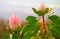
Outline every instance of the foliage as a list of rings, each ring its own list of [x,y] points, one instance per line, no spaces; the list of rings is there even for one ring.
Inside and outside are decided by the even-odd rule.
[[[46,33],[45,31],[44,33],[41,25],[39,29],[39,25],[38,27],[37,22],[40,21],[36,19],[38,18],[33,16],[28,16],[26,19],[28,22],[30,24],[22,28],[18,26],[15,30],[14,32],[12,29],[8,28],[8,32],[13,35],[12,36],[11,38],[10,37],[10,36],[6,34],[4,34],[0,35],[7,39],[11,39],[12,38],[13,39],[54,39],[56,37],[56,38],[60,38],[60,17],[57,16],[57,15],[53,15],[48,17],[53,23],[53,24],[46,23],[46,27],[45,25],[46,29]],[[38,10],[38,11],[34,8],[32,8],[35,14],[37,14],[40,18],[40,16],[44,16],[42,15],[45,14],[49,12],[49,8],[46,8],[44,12],[44,14],[41,10]],[[54,37],[54,38],[53,38],[53,37]]]

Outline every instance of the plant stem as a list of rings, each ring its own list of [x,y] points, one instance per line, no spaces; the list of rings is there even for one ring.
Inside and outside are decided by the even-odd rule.
[[[44,18],[44,14],[43,13],[42,20],[42,27],[44,32],[46,32],[46,27]]]

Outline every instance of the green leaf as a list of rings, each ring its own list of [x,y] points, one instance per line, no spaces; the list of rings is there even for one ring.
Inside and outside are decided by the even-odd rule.
[[[46,8],[45,11],[45,13],[48,13],[49,12],[49,8]]]
[[[20,33],[20,29],[21,31],[20,26],[18,26],[15,31],[18,33]]]
[[[34,8],[31,9],[35,12],[33,13],[37,13],[37,10]]]
[[[57,25],[60,25],[60,20],[58,16],[56,15],[51,15],[53,16],[49,16],[49,20],[50,18],[53,22],[54,23]]]
[[[12,34],[12,39],[19,39],[19,37],[20,39],[19,34]]]
[[[34,35],[37,35],[38,30],[39,30],[37,26],[34,26],[30,25],[25,27],[24,28],[22,32],[24,34],[23,38],[25,39],[25,37],[27,39]],[[27,36],[28,37],[26,37],[26,36]]]
[[[45,11],[45,12],[40,11],[42,10],[37,11],[37,13],[35,13],[39,16],[43,16],[41,15],[48,13],[48,7]]]
[[[38,16],[42,16],[43,15],[42,11],[39,10],[38,12],[35,8],[32,8],[32,9],[36,15],[37,13]]]
[[[25,19],[29,21],[36,20],[36,17],[32,16],[29,16]]]
[[[43,16],[41,15],[45,14],[49,12],[49,8],[47,8],[46,7],[45,12],[43,12],[40,10],[37,11],[35,8],[32,8],[32,9],[36,15],[37,14],[39,16]]]
[[[54,24],[50,24],[47,26],[50,31],[51,31],[52,35],[58,38],[60,38],[60,28],[58,27]]]
[[[32,20],[30,23],[29,21],[30,25],[36,25],[37,20]]]
[[[49,30],[53,29],[53,25],[51,24],[47,24],[47,26]]]
[[[25,27],[24,27],[22,32],[24,33],[28,32],[32,31],[30,32],[34,31],[35,27],[35,26],[30,25]]]
[[[32,37],[32,32],[26,32],[28,33],[24,35],[23,38],[24,39],[30,39],[31,35]]]
[[[53,28],[55,29],[52,29],[52,32],[55,37],[60,38],[60,27],[55,26],[54,27],[55,23],[53,26],[54,26]]]
[[[36,25],[33,33],[35,36],[36,36],[39,30],[39,29]]]
[[[54,35],[56,38],[60,38],[60,32],[57,32],[52,30],[53,37]]]
[[[42,16],[43,14],[43,12],[42,11],[39,11],[36,13],[38,16]]]
[[[10,36],[4,33],[0,35],[0,37],[2,37],[6,39],[10,39]]]
[[[26,19],[30,24],[31,25],[36,25],[37,19],[36,21],[36,17],[30,16],[29,15]]]

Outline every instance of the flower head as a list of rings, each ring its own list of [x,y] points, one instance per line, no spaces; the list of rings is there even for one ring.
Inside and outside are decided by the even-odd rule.
[[[19,26],[21,25],[20,17],[18,16],[15,15],[17,14],[12,14],[14,15],[11,15],[9,22],[10,27],[13,31],[14,30]]]
[[[45,11],[46,8],[44,3],[43,2],[40,6],[39,10],[44,11]]]
[[[45,4],[43,3],[42,2],[39,8],[39,10],[43,12],[43,13],[46,12],[47,9],[48,9],[48,13],[50,13],[53,9],[53,8],[46,8]]]

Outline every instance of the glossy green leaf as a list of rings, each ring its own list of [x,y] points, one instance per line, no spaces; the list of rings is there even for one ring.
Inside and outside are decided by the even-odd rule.
[[[12,34],[12,39],[19,39],[20,38],[19,34]]]
[[[37,13],[37,10],[34,8],[31,9],[35,12],[33,13]]]
[[[44,13],[40,10],[37,11],[35,8],[32,8],[34,12],[35,13],[39,16],[43,16],[41,15],[45,14],[49,12],[49,8],[46,8]]]
[[[36,17],[30,16],[29,15],[26,19],[30,24],[31,25],[36,25],[37,19],[36,21]]]
[[[60,38],[60,18],[56,15],[51,15],[53,16],[49,16],[49,20],[50,18],[54,24],[52,24],[54,25],[50,27],[52,27],[51,31],[52,29],[52,33],[55,37]]]
[[[46,8],[45,11],[45,13],[48,13],[49,12],[49,8]]]
[[[53,16],[49,16],[49,20],[50,18],[53,22],[54,23],[57,25],[60,25],[60,18],[56,15],[51,15]]]
[[[52,35],[56,37],[56,38],[60,38],[60,32],[59,32],[52,30],[50,31],[52,31]]]
[[[36,13],[38,16],[42,16],[43,14],[43,12],[42,11],[39,11]]]
[[[22,30],[23,33],[35,31],[34,30],[38,27],[36,26],[29,25],[29,26],[24,27],[23,32]]]
[[[36,15],[37,13],[38,16],[42,16],[43,15],[42,11],[39,10],[38,12],[35,8],[32,8],[32,9]]]
[[[55,37],[60,38],[60,27],[54,26],[53,28],[55,29],[52,29],[52,32]],[[55,25],[55,24],[54,23],[54,25]]]
[[[25,27],[24,28],[22,32],[24,34],[23,38],[25,39],[26,38],[27,39],[34,35],[37,35],[38,30],[39,30],[37,26],[30,25]]]
[[[23,37],[23,39],[31,39],[29,38],[33,35],[32,32],[27,32]]]
[[[31,25],[36,25],[37,20],[31,20],[33,21],[29,22]]]
[[[52,35],[58,38],[60,38],[60,28],[58,27],[54,24],[50,24],[47,26],[50,31],[51,31]]]
[[[36,17],[32,16],[29,16],[25,19],[28,21],[36,20]]]

